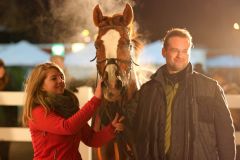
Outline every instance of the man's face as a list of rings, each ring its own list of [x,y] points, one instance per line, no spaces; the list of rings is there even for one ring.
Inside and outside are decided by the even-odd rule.
[[[187,38],[179,37],[175,36],[177,37],[172,37],[168,40],[168,44],[167,48],[163,48],[162,50],[162,54],[165,58],[166,60],[167,68],[170,74],[172,73],[176,73],[183,70],[188,64],[189,63],[190,55],[190,43],[188,39]]]

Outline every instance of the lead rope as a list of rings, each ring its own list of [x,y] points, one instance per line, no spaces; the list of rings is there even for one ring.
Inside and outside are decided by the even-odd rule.
[[[116,142],[114,142],[114,150],[115,156],[115,160],[120,160],[119,151],[119,150],[118,146]]]
[[[120,160],[119,150],[118,146],[116,142],[114,142],[114,146],[115,160]],[[101,147],[98,147],[97,150],[98,160],[103,160],[101,152]]]
[[[98,147],[97,150],[98,160],[103,160],[101,152],[101,147]]]

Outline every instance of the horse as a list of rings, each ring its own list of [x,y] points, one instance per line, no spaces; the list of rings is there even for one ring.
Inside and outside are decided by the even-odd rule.
[[[94,23],[98,28],[98,33],[95,41],[96,57],[92,60],[96,60],[96,66],[98,74],[103,79],[102,86],[103,98],[101,106],[97,116],[95,118],[95,122],[94,127],[97,131],[101,126],[110,123],[113,119],[116,113],[123,114],[124,116],[124,107],[138,90],[140,86],[134,69],[137,65],[135,61],[142,46],[141,41],[136,36],[133,26],[133,20],[134,16],[132,7],[127,3],[122,14],[115,14],[112,16],[104,16],[98,4],[93,11],[93,19]],[[113,160],[115,156],[115,160],[124,159],[134,159],[132,148],[131,130],[125,128],[123,132],[119,133],[114,141],[106,146],[105,151],[105,158]],[[98,160],[104,160],[104,154],[101,148],[98,148]]]

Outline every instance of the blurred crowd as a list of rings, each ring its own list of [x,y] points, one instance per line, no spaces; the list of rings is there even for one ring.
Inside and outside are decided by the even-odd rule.
[[[206,71],[204,69],[202,65],[203,64],[197,63],[194,66],[194,70],[198,72],[208,76],[218,81],[219,84],[223,89],[226,95],[227,94],[240,94],[240,83],[238,77],[239,79],[237,72],[240,71],[240,70],[234,70],[234,69],[231,71],[228,69],[217,68]]]

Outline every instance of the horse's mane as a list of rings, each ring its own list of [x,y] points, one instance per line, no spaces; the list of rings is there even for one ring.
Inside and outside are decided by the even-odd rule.
[[[137,60],[139,55],[140,54],[142,49],[143,49],[144,43],[143,42],[139,37],[138,35],[137,37],[137,32],[133,38],[131,38],[131,42],[132,41],[135,53],[135,56]]]

